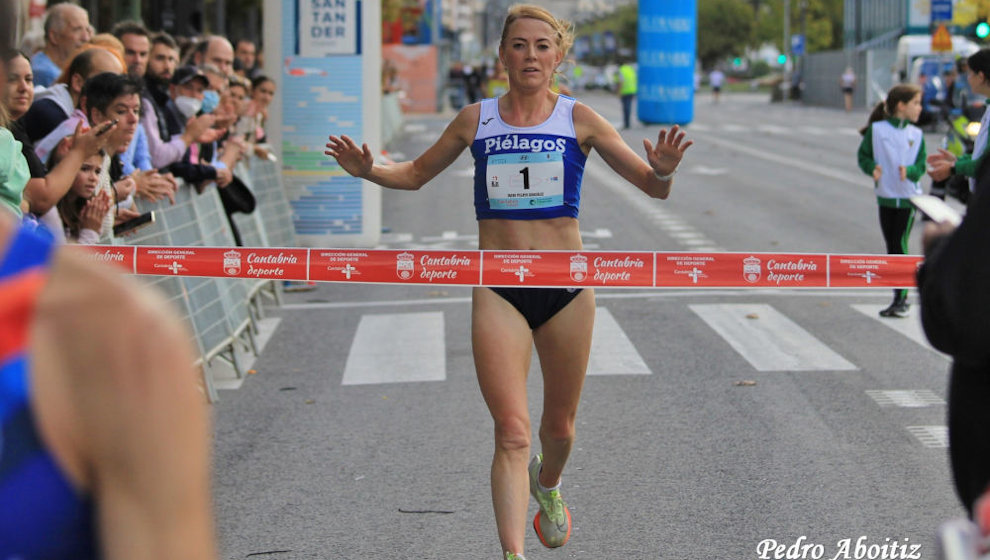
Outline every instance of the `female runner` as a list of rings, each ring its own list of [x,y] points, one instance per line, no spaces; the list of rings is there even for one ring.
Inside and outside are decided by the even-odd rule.
[[[508,74],[509,90],[503,96],[467,106],[460,111],[435,144],[410,163],[376,164],[367,143],[359,147],[348,136],[330,136],[325,150],[347,173],[393,189],[418,190],[453,162],[469,146],[475,160],[474,196],[481,250],[581,250],[582,243],[577,220],[582,176],[587,155],[594,148],[613,170],[653,198],[665,199],[671,190],[673,176],[687,148],[692,144],[676,126],[659,132],[657,145],[643,139],[648,163],[635,154],[611,124],[585,104],[550,91],[554,76],[573,41],[571,25],[538,6],[516,5],[508,10],[498,54]],[[562,546],[570,536],[571,518],[560,492],[560,480],[575,437],[575,419],[590,353],[596,302],[592,289],[476,288],[473,293],[472,345],[479,386],[494,421],[495,450],[491,470],[491,488],[498,534],[506,560],[522,559],[528,501],[531,492],[541,507],[532,523],[542,543],[549,548]],[[539,432],[541,451],[529,462],[531,431],[527,402],[526,381],[534,342],[539,355],[545,388]]]

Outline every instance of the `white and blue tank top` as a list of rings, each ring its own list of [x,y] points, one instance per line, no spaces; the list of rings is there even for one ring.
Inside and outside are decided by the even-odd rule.
[[[574,99],[560,94],[550,118],[538,125],[529,127],[517,127],[506,124],[498,114],[498,98],[483,99],[481,105],[478,129],[470,150],[475,159],[474,196],[477,219],[506,219],[531,220],[578,216],[582,177],[587,156],[583,153],[577,141],[573,120]]]

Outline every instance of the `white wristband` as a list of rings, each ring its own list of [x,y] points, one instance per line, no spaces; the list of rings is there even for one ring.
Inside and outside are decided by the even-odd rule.
[[[677,172],[679,168],[675,167],[669,174],[665,175],[659,175],[654,169],[653,172],[654,176],[659,180],[665,182],[669,182]]]

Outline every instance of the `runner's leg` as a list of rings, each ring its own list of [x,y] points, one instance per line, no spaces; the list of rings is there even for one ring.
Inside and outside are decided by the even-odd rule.
[[[495,448],[491,472],[492,497],[499,537],[503,550],[522,554],[527,521],[529,490],[527,467],[530,451],[531,429],[527,403],[526,382],[531,358],[533,342],[532,332],[522,315],[507,301],[488,288],[475,288],[473,296],[472,325],[472,341],[475,365],[480,388],[494,421]]]
[[[585,289],[563,309],[552,318],[533,332],[544,380],[544,403],[539,434],[543,455],[543,464],[539,481],[545,487],[554,487],[558,482],[571,450],[575,434],[575,419],[589,359],[595,312],[595,300],[593,290]]]

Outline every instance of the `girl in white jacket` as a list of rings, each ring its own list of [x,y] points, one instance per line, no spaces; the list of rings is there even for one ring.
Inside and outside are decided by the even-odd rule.
[[[867,126],[861,130],[863,137],[858,152],[858,163],[863,172],[873,177],[879,209],[879,218],[888,254],[907,254],[908,241],[914,218],[914,210],[908,198],[922,193],[919,181],[926,171],[926,152],[922,131],[911,123],[916,122],[922,112],[921,89],[912,84],[898,84],[891,89],[885,101],[877,104],[870,116]],[[905,317],[908,309],[906,289],[894,290],[894,299],[891,305],[879,313],[885,317]]]

